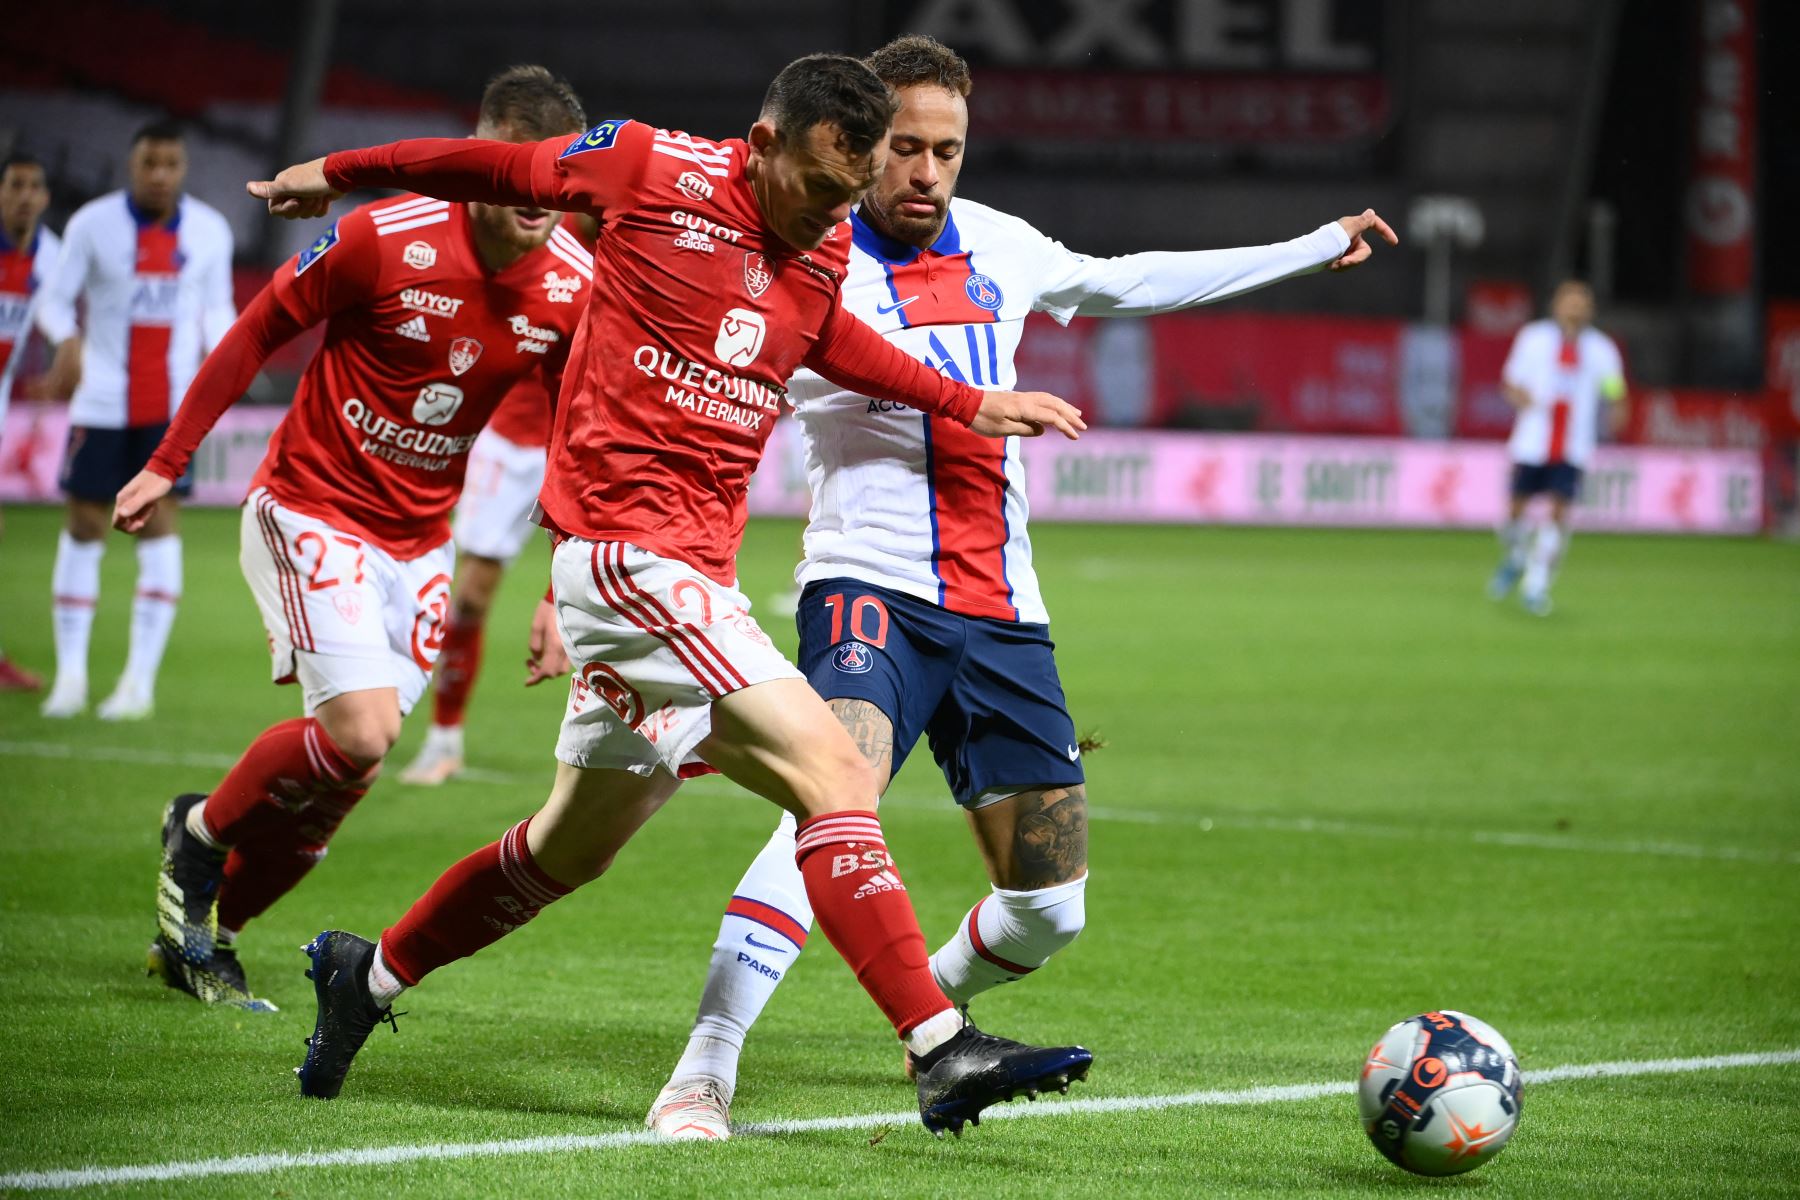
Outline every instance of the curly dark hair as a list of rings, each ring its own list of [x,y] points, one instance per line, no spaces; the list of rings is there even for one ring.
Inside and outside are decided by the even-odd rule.
[[[760,118],[771,123],[782,140],[802,137],[818,124],[830,124],[841,130],[848,150],[857,156],[866,155],[886,140],[898,103],[885,84],[862,61],[846,55],[818,53],[795,60],[782,69],[768,87]]]
[[[516,137],[526,140],[541,140],[585,129],[587,122],[582,103],[570,84],[541,65],[515,65],[495,74],[487,84],[480,103],[478,127],[489,132],[504,127]]]
[[[926,35],[907,35],[895,39],[871,53],[863,60],[887,86],[896,90],[918,85],[935,84],[966,99],[972,90],[972,78],[968,64],[962,57],[934,38]]]

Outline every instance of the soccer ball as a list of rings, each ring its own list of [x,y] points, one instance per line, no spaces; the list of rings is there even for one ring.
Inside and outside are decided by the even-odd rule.
[[[1512,1047],[1493,1027],[1464,1013],[1446,1010],[1425,1013],[1394,1025],[1374,1044],[1363,1066],[1358,1084],[1359,1113],[1367,1136],[1386,1158],[1408,1171],[1431,1177],[1472,1171],[1498,1154],[1515,1131],[1521,1110],[1522,1079]]]

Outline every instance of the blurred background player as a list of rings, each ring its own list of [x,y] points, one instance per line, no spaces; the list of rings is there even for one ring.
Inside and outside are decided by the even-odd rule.
[[[1568,280],[1556,287],[1549,317],[1526,324],[1515,337],[1502,371],[1502,391],[1517,413],[1507,448],[1512,464],[1510,511],[1500,533],[1504,555],[1489,584],[1490,597],[1502,600],[1522,579],[1521,600],[1532,614],[1547,615],[1551,608],[1549,589],[1570,538],[1570,508],[1579,495],[1582,474],[1597,444],[1602,406],[1608,410],[1611,434],[1623,428],[1629,413],[1622,357],[1615,341],[1592,326],[1595,310],[1594,293],[1584,281]],[[1549,521],[1532,522],[1527,509],[1538,496],[1549,497]]]
[[[342,930],[324,930],[308,947],[319,1011],[299,1078],[304,1096],[336,1097],[358,1050],[401,993],[441,967],[479,952],[606,871],[618,852],[695,770],[716,769],[800,818],[795,855],[819,923],[915,1059],[920,1118],[929,1130],[958,1130],[989,1104],[1084,1077],[1092,1056],[1079,1047],[1036,1048],[985,1034],[965,1022],[931,978],[923,937],[877,820],[875,775],[819,697],[756,624],[735,581],[751,475],[761,458],[791,376],[804,363],[847,388],[952,418],[990,437],[1081,429],[1077,411],[1049,394],[980,390],[927,368],[888,345],[840,303],[851,207],[880,175],[894,106],[890,92],[862,62],[821,53],[792,61],[775,76],[747,139],[715,142],[626,120],[605,121],[574,141],[522,146],[429,138],[334,154],[250,186],[277,215],[314,216],[355,186],[413,186],[443,196],[584,210],[605,221],[577,369],[560,393],[542,504],[544,522],[561,535],[551,569],[558,619],[577,674],[556,752],[558,774],[543,808],[445,872],[376,943]]]
[[[457,560],[449,622],[432,680],[432,722],[418,754],[399,776],[402,783],[436,786],[460,773],[464,765],[463,717],[481,667],[485,621],[505,571],[530,537],[543,531],[529,519],[545,474],[545,453],[555,399],[540,376],[523,378],[506,396],[470,450],[467,475],[452,528]],[[565,216],[562,225],[582,243],[585,264],[590,259],[598,226],[586,213]]]
[[[1031,555],[1020,444],[983,438],[947,420],[883,403],[804,371],[790,383],[814,499],[799,570],[800,665],[885,787],[923,733],[968,821],[993,884],[929,961],[934,981],[955,1004],[1035,970],[1082,931],[1087,870],[1087,804],[1078,739],[1065,703]],[[1072,253],[1023,221],[954,194],[966,147],[970,71],[963,58],[931,38],[911,36],[887,44],[866,61],[900,98],[884,173],[851,217],[853,246],[842,302],[894,345],[952,378],[1001,390],[1015,385],[1014,359],[1028,314],[1124,317],[1171,311],[1226,298],[1299,274],[1354,265],[1370,254],[1364,233],[1394,236],[1373,212],[1327,224],[1290,242],[1239,249],[1094,258]],[[725,1139],[742,1041],[806,941],[813,915],[795,858],[795,822],[786,817],[736,888],[723,917],[690,1042],[645,1122],[666,1137]]]
[[[36,297],[59,254],[60,241],[40,220],[50,200],[45,170],[39,160],[22,153],[13,153],[0,166],[0,438],[3,438],[5,417],[31,334]],[[0,691],[35,692],[41,687],[41,678],[11,662],[0,645]],[[5,533],[0,521],[0,538]]]
[[[231,272],[234,243],[229,225],[216,209],[181,191],[188,165],[181,128],[161,121],[141,128],[130,143],[127,187],[90,201],[69,217],[57,265],[41,292],[36,311],[37,328],[56,348],[44,389],[51,398],[72,397],[68,448],[60,483],[68,499],[67,525],[59,540],[52,583],[56,662],[55,680],[41,710],[46,717],[65,718],[81,714],[88,700],[88,657],[111,499],[148,462],[207,351],[219,342],[234,319]],[[137,720],[152,715],[156,680],[182,592],[182,549],[175,501],[160,506],[137,543],[138,564],[127,661],[115,688],[96,711],[103,720]],[[173,495],[186,496],[189,482],[177,483]],[[85,301],[85,314],[78,322],[76,301]]]
[[[546,371],[559,378],[585,298],[590,269],[580,244],[561,229],[555,212],[399,196],[354,209],[275,273],[201,370],[180,415],[147,467],[119,496],[115,522],[129,532],[147,526],[207,432],[277,347],[322,320],[327,326],[323,347],[308,364],[290,411],[274,435],[242,513],[240,562],[264,620],[277,681],[302,685],[304,716],[272,725],[258,736],[210,796],[181,795],[165,811],[157,935],[150,960],[168,984],[204,1000],[255,1007],[233,946],[242,927],[292,889],[321,858],[338,826],[371,786],[405,716],[423,693],[447,625],[453,557],[449,524],[472,444],[499,402],[519,380]],[[483,93],[477,133],[502,141],[567,136],[586,124],[579,101],[569,86],[541,67],[523,66],[499,73]]]

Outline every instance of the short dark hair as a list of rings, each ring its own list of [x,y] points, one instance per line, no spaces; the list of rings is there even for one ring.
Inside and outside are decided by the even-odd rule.
[[[842,131],[848,151],[857,156],[869,154],[886,139],[898,105],[895,96],[865,63],[848,55],[817,53],[797,59],[782,69],[768,87],[760,117],[772,124],[781,139],[800,138],[818,124],[831,124]]]
[[[972,78],[968,64],[961,56],[934,38],[926,35],[907,35],[895,39],[874,51],[863,60],[886,85],[895,90],[922,85],[936,85],[967,99],[972,89]]]
[[[180,124],[171,118],[161,118],[141,126],[134,134],[129,145],[133,147],[144,141],[184,141],[184,130]]]
[[[543,66],[524,64],[510,67],[494,75],[487,84],[480,103],[479,124],[486,127],[505,127],[516,136],[531,140],[542,140],[562,134],[584,130],[587,124],[583,104],[570,84]]]
[[[0,164],[0,177],[4,176],[7,171],[16,166],[25,167],[35,167],[41,170],[47,171],[42,161],[29,153],[21,151],[12,151]]]

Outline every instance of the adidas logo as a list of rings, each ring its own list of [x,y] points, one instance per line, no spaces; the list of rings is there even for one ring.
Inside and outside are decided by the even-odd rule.
[[[852,900],[859,900],[869,896],[886,892],[907,890],[898,877],[888,870],[883,870],[868,879],[853,895]]]
[[[393,332],[403,337],[422,342],[429,342],[431,337],[426,325],[424,316],[420,314],[413,317],[396,327]]]

